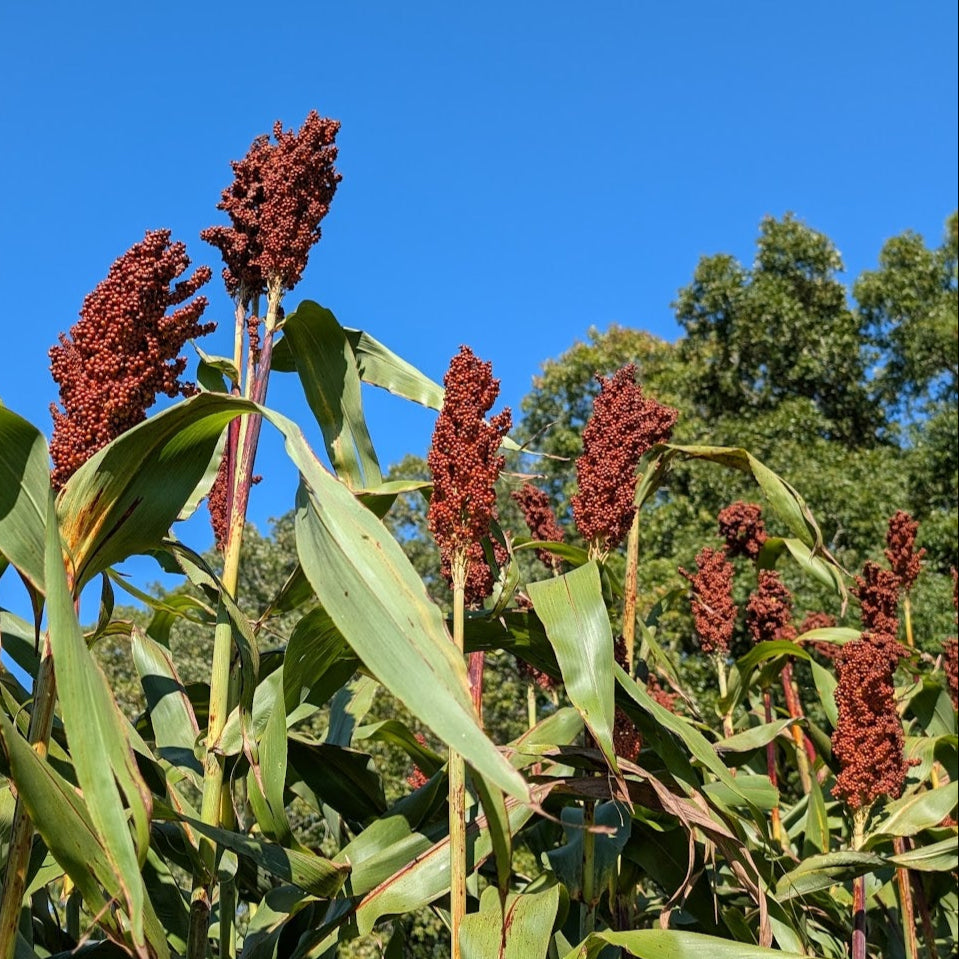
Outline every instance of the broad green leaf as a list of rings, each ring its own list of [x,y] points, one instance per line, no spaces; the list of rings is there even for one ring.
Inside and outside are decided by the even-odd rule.
[[[0,648],[25,672],[35,680],[41,663],[37,653],[37,636],[33,626],[9,611],[0,608]]]
[[[804,855],[808,855],[808,850],[813,849],[820,853],[830,852],[830,830],[823,792],[816,775],[810,777],[810,787],[803,836],[803,849]]]
[[[438,411],[442,405],[444,392],[441,386],[394,353],[366,332],[355,329],[345,328],[346,335],[351,345],[358,364],[360,375],[363,381],[384,389],[396,395],[413,401]]]
[[[337,863],[309,852],[289,849],[235,832],[211,826],[189,817],[180,817],[195,831],[211,839],[223,847],[249,859],[278,878],[296,885],[308,893],[323,898],[331,898],[341,888],[350,871],[348,863]]]
[[[547,954],[560,899],[560,886],[554,880],[541,891],[528,891],[510,894],[502,904],[496,888],[487,888],[481,898],[479,911],[465,916],[461,927],[460,942],[463,959],[540,959]]]
[[[50,486],[49,455],[45,438],[33,425],[0,403],[0,555],[10,562],[40,594],[44,592],[44,551],[47,492]]]
[[[378,486],[382,477],[363,414],[360,379],[353,351],[342,328],[332,313],[314,302],[308,300],[301,303],[294,312],[286,317],[284,324],[284,340],[290,347],[307,400],[322,430],[330,461],[337,476],[354,489]]]
[[[407,913],[422,907],[443,895],[449,890],[450,876],[449,838],[445,837],[368,893],[357,907],[355,916],[360,936],[369,933],[377,921],[383,916]],[[486,817],[481,816],[467,824],[467,867],[469,872],[476,870],[492,853],[492,843]],[[531,807],[512,799],[506,799],[510,832],[515,833],[529,820],[533,812]]]
[[[512,838],[504,793],[494,785],[488,782],[474,770],[469,770],[470,779],[479,797],[481,806],[487,821],[496,869],[497,883],[501,895],[505,895],[508,890],[512,872]]]
[[[801,495],[788,483],[742,448],[704,446],[683,446],[668,443],[665,448],[687,459],[704,459],[752,475],[763,492],[773,510],[799,540],[819,554],[823,553],[823,541],[818,525]]]
[[[284,799],[287,769],[287,715],[282,697],[277,694],[259,744],[258,753],[259,763],[247,773],[247,794],[256,819],[265,837],[284,846],[299,848],[299,844],[295,841],[285,808]],[[282,689],[282,675],[278,685]]]
[[[77,591],[98,573],[129,556],[157,547],[205,474],[224,428],[237,415],[257,409],[247,401],[219,394],[201,393],[164,411],[128,431],[92,456],[71,476],[58,496],[57,505],[67,554],[72,564],[72,586]]]
[[[304,477],[297,496],[296,539],[301,564],[326,612],[367,668],[418,717],[474,767],[513,796],[528,797],[528,788],[483,732],[471,700],[464,661],[448,637],[439,609],[429,598],[423,584],[400,547],[383,525],[322,467],[309,452],[294,424],[283,424],[289,450]]]
[[[835,699],[836,679],[832,672],[825,668],[811,658],[810,665],[818,696],[824,712],[832,727],[836,728],[838,715]]]
[[[957,716],[948,691],[943,685],[930,677],[923,677],[920,690],[910,699],[909,707],[929,736],[951,735],[957,733]]]
[[[771,742],[790,727],[799,721],[791,718],[773,721],[774,722],[753,727],[743,732],[721,740],[715,746],[716,750],[722,753],[750,752],[760,748]]]
[[[932,789],[924,790],[907,795],[887,805],[883,811],[883,817],[870,832],[874,836],[912,836],[921,831],[941,824],[945,817],[951,814],[959,801],[959,782],[953,781]]]
[[[199,726],[187,693],[177,673],[168,649],[154,641],[135,625],[132,632],[132,652],[134,661],[146,699],[158,754],[162,758],[191,772],[196,783],[204,771],[194,751],[199,731]]]
[[[557,657],[570,701],[580,712],[586,725],[613,769],[617,768],[613,739],[614,709],[613,638],[596,563],[592,562],[559,576],[527,585],[528,593]]]
[[[424,774],[430,776],[439,771],[446,761],[427,746],[422,745],[409,728],[399,720],[391,719],[362,726],[356,729],[354,736],[355,741],[371,740],[384,742],[400,747]]]
[[[122,938],[124,934],[109,909],[110,900],[118,901],[125,897],[124,886],[104,842],[98,834],[90,810],[73,785],[57,773],[50,763],[42,760],[12,726],[4,713],[0,709],[0,747],[34,826],[55,859],[76,885],[87,906],[114,935]],[[150,898],[144,895],[142,909],[137,919],[143,937],[139,944],[142,950],[145,941],[153,947],[155,956],[165,959],[169,954],[165,933],[157,918]]]
[[[809,857],[779,879],[776,888],[776,898],[780,900],[801,897],[884,867],[887,863],[885,858],[866,852],[842,851]]]
[[[144,943],[144,918],[147,900],[140,869],[149,844],[151,796],[137,766],[126,731],[127,724],[111,694],[108,682],[86,645],[74,611],[72,596],[67,584],[52,489],[48,495],[45,575],[50,643],[57,669],[57,687],[63,720],[79,784],[98,835],[116,875],[122,891],[121,898],[130,921],[133,940],[141,949]],[[128,815],[132,819],[133,835],[128,824]]]
[[[953,872],[959,867],[959,849],[955,835],[948,838],[926,846],[922,846],[901,854],[890,856],[887,861],[894,864],[911,870]]]
[[[806,660],[810,659],[809,653],[800,646],[793,642],[785,640],[772,640],[758,643],[735,663],[745,683],[752,670],[761,664],[776,657],[789,655]]]
[[[799,539],[791,537],[783,538],[770,536],[764,543],[756,561],[757,569],[771,569],[775,567],[778,557],[787,551],[806,574],[817,580],[839,595],[844,596],[846,591],[842,572],[838,565],[826,561],[822,556],[814,554],[808,545]]]
[[[316,607],[301,618],[293,628],[284,659],[283,688],[286,707],[289,712],[306,699],[317,705],[323,705],[354,673],[358,663],[346,641],[322,606]]]
[[[604,890],[617,874],[617,862],[631,833],[631,820],[628,806],[615,802],[606,802],[595,805],[595,825],[609,828],[613,832],[594,835],[594,877],[593,888],[598,891]],[[550,865],[573,898],[582,896],[583,882],[584,848],[583,810],[582,806],[567,806],[562,810],[561,817],[565,834],[563,845],[547,853]]]
[[[617,666],[615,672],[616,680],[629,696],[657,721],[659,725],[676,734],[686,746],[690,753],[715,775],[728,788],[747,804],[751,803],[749,797],[738,787],[735,779],[720,759],[715,749],[693,725],[681,717],[667,710],[650,697],[644,686],[636,682]]]
[[[779,790],[771,784],[767,775],[758,775],[740,774],[735,777],[736,791],[732,790],[722,782],[708,782],[703,787],[703,793],[730,807],[751,806],[766,812],[778,805],[780,799]]]
[[[603,949],[609,945],[618,946],[639,959],[802,959],[801,954],[783,951],[691,932],[672,930],[649,929],[620,932],[606,931],[592,934],[582,943],[567,954],[563,959],[598,959]]]

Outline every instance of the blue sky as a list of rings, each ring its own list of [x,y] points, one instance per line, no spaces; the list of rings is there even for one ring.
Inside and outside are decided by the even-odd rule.
[[[0,13],[5,65],[0,117],[7,145],[0,155],[0,279],[6,294],[0,398],[48,432],[54,391],[45,354],[115,258],[150,229],[168,227],[196,261],[220,268],[217,253],[198,239],[201,228],[224,220],[214,206],[231,177],[229,164],[277,119],[297,128],[310,108],[341,120],[339,168],[344,178],[304,279],[287,304],[309,297],[331,308],[345,325],[363,327],[438,380],[461,342],[492,361],[507,403],[517,406],[543,360],[563,351],[592,325],[627,324],[673,339],[679,334],[668,305],[703,255],[724,250],[750,261],[761,216],[792,211],[837,242],[851,276],[874,265],[883,240],[910,227],[938,244],[945,218],[957,203],[957,13],[955,2],[733,3],[412,2],[130,3],[6,0]],[[384,464],[427,448],[433,416],[387,397],[369,396],[371,430]],[[291,507],[295,478],[276,439],[267,439],[259,467],[267,480],[254,491],[251,516],[259,524]],[[229,353],[231,305],[219,285],[211,284],[209,313],[222,327],[204,347]],[[270,403],[306,423],[307,414],[289,377],[271,386]],[[190,529],[195,547],[209,545],[205,526]]]

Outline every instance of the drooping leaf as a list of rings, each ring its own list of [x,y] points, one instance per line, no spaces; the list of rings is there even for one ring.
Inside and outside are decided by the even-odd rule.
[[[377,520],[300,445],[299,431],[285,425],[288,446],[304,478],[297,496],[296,538],[300,561],[326,612],[369,670],[418,717],[471,764],[512,795],[528,796],[527,787],[481,730],[470,696],[465,666],[447,634],[439,610],[426,594],[425,587],[394,539]]]
[[[148,900],[139,868],[149,846],[150,792],[140,773],[126,732],[127,724],[111,694],[108,682],[86,645],[75,614],[71,593],[67,585],[52,489],[48,493],[45,575],[50,642],[57,669],[57,686],[63,722],[77,775],[96,833],[115,872],[121,891],[121,899],[130,921],[133,940],[140,949],[145,945],[144,921]],[[131,836],[128,814],[134,828]]]
[[[613,638],[596,563],[592,562],[559,576],[527,585],[528,592],[555,652],[570,700],[577,709],[612,768],[617,768],[613,742],[614,704]]]
[[[842,851],[813,856],[806,859],[779,879],[776,886],[776,898],[781,900],[805,896],[883,867],[887,864],[884,858],[868,852]]]
[[[302,302],[293,313],[287,316],[284,323],[284,341],[290,348],[308,402],[321,428],[330,460],[336,475],[354,490],[380,485],[382,477],[363,413],[360,380],[355,356],[343,329],[330,311],[309,300]]]
[[[872,827],[871,836],[912,836],[924,830],[938,825],[955,810],[959,797],[959,782],[952,781],[936,788],[920,790],[906,795],[886,806],[882,818]]]
[[[760,748],[773,741],[798,721],[796,719],[788,718],[753,727],[745,731],[719,741],[715,745],[716,750],[722,753],[737,753],[751,752]]]
[[[44,592],[44,553],[47,491],[50,487],[49,456],[45,438],[33,425],[0,403],[0,555],[10,562],[40,594]]]
[[[676,930],[647,929],[622,932],[606,931],[592,934],[582,943],[565,955],[564,959],[597,959],[608,945],[618,946],[639,959],[802,959],[801,954],[783,951],[691,932]]]
[[[179,677],[168,650],[134,626],[132,633],[132,654],[148,706],[157,750],[160,757],[193,773],[195,783],[202,775],[202,767],[193,750],[199,733],[199,726],[186,690]]]
[[[959,846],[954,835],[947,838],[925,846],[921,846],[898,855],[889,856],[888,861],[893,864],[910,870],[952,872],[959,868]]]
[[[234,416],[257,409],[253,404],[235,397],[203,392],[160,413],[121,435],[86,461],[67,482],[58,496],[57,505],[66,551],[72,565],[72,584],[76,591],[98,573],[128,557],[158,546],[206,473],[223,430]]]

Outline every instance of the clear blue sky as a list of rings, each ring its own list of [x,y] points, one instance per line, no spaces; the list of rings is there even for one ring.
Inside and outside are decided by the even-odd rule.
[[[135,3],[5,0],[0,11],[5,63],[0,115],[7,145],[0,155],[0,279],[5,289],[0,397],[49,432],[48,403],[56,397],[45,354],[115,258],[149,229],[169,227],[195,260],[220,268],[217,252],[199,241],[199,230],[223,219],[214,206],[231,177],[229,164],[277,119],[297,128],[310,108],[342,121],[339,167],[344,178],[303,282],[287,301],[309,297],[331,307],[345,325],[363,327],[438,380],[461,342],[492,361],[506,401],[516,407],[543,359],[559,354],[592,325],[627,324],[672,339],[679,333],[668,305],[704,254],[727,251],[750,261],[760,217],[792,211],[837,242],[851,276],[874,265],[883,240],[910,227],[938,244],[945,218],[957,203],[957,14],[955,2],[597,2],[269,2]],[[384,465],[428,445],[433,416],[388,398],[370,397],[371,429]],[[291,507],[295,480],[275,440],[267,441],[259,468],[267,480],[253,492],[252,518],[259,524]],[[212,283],[210,315],[222,325],[208,349],[229,353],[230,302]],[[272,404],[306,423],[289,377],[271,386]],[[192,545],[208,546],[206,527],[197,526]]]

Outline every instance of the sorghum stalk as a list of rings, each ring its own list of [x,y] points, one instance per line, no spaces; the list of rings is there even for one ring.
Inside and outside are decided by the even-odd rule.
[[[34,832],[33,825],[19,795],[16,802],[0,899],[0,958],[11,959],[14,955],[28,864]],[[56,685],[50,641],[47,635],[34,688],[34,699],[27,739],[41,758],[46,755],[52,728],[56,699]]]
[[[776,764],[775,741],[767,742],[766,749],[767,773],[771,786],[778,792],[778,780]],[[771,808],[771,831],[773,839],[777,844],[782,845],[782,837],[781,816],[778,801]],[[764,707],[764,718],[767,725],[773,721],[773,713],[771,691],[769,686],[764,686],[762,690]]]
[[[460,957],[459,934],[466,911],[466,889],[467,873],[466,850],[466,772],[464,758],[455,750],[450,747],[448,765],[448,788],[451,882],[450,899],[452,956]],[[453,641],[460,653],[464,652],[464,630],[466,563],[465,556],[461,555],[453,559]]]
[[[639,510],[634,513],[627,540],[627,561],[624,588],[623,636],[626,653],[626,672],[632,677],[635,655],[635,639],[638,580],[639,538]]]
[[[582,886],[585,911],[583,934],[584,938],[595,930],[596,911],[598,900],[595,889],[595,836],[593,829],[595,822],[595,800],[586,800],[584,804],[583,825],[584,829],[583,840],[583,877]]]
[[[897,870],[897,888],[900,905],[900,914],[903,931],[906,959],[918,959],[918,946],[915,925],[915,914],[909,870],[900,866]],[[901,855],[906,852],[906,843],[902,837],[895,837],[893,841],[895,855]]]
[[[464,648],[463,629],[466,604],[479,604],[493,589],[492,575],[484,558],[482,542],[489,534],[496,511],[494,486],[505,461],[498,451],[512,420],[507,409],[488,420],[484,419],[499,393],[499,383],[492,378],[491,364],[480,361],[465,345],[451,362],[444,379],[445,391],[444,402],[435,426],[428,461],[434,487],[428,512],[428,525],[440,549],[444,569],[453,589],[453,641],[462,656]],[[460,959],[459,935],[466,908],[466,799],[465,766],[462,756],[450,747],[448,769],[450,881],[452,957]],[[475,704],[481,705],[482,686],[480,669],[473,668],[471,693]]]
[[[717,650],[713,656],[721,702],[726,699],[728,692],[728,687],[725,663],[725,650]],[[731,706],[727,706],[723,711],[722,720],[723,734],[726,739],[734,735],[734,730]]]
[[[867,959],[866,879],[866,874],[853,879],[853,928],[851,946],[852,959]],[[854,810],[853,819],[854,828],[853,839],[853,848],[855,852],[862,848],[864,839],[865,825],[868,818],[869,810],[865,807]]]
[[[815,748],[798,724],[794,724],[791,728],[791,733],[796,749],[797,766],[804,793],[808,794],[811,788],[811,765],[815,760]],[[792,661],[788,660],[783,667],[781,678],[786,706],[791,718],[799,720],[804,718],[804,713],[796,682],[793,677],[793,666]]]
[[[299,132],[284,131],[279,121],[273,127],[274,143],[267,135],[256,138],[245,158],[232,164],[236,179],[223,193],[218,208],[228,213],[232,226],[210,227],[200,236],[219,249],[225,262],[224,281],[235,302],[234,360],[239,380],[231,391],[261,405],[266,399],[274,337],[279,321],[282,295],[299,281],[341,177],[332,166],[338,152],[334,142],[340,124],[311,111]],[[236,599],[242,543],[261,422],[259,415],[249,415],[231,423],[225,457],[217,482],[210,496],[210,511],[219,546],[224,549],[222,588],[229,597]],[[214,638],[201,819],[214,826],[233,825],[232,796],[224,787],[224,759],[219,753],[219,740],[237,697],[229,672],[233,650],[232,626],[221,602]],[[200,856],[205,874],[194,877],[187,957],[197,959],[206,955],[210,915],[215,879],[216,845],[209,840],[200,839]],[[233,956],[233,914],[229,907],[230,889],[221,900],[220,956]],[[265,294],[268,302],[262,339],[259,343],[258,316],[260,297]]]

